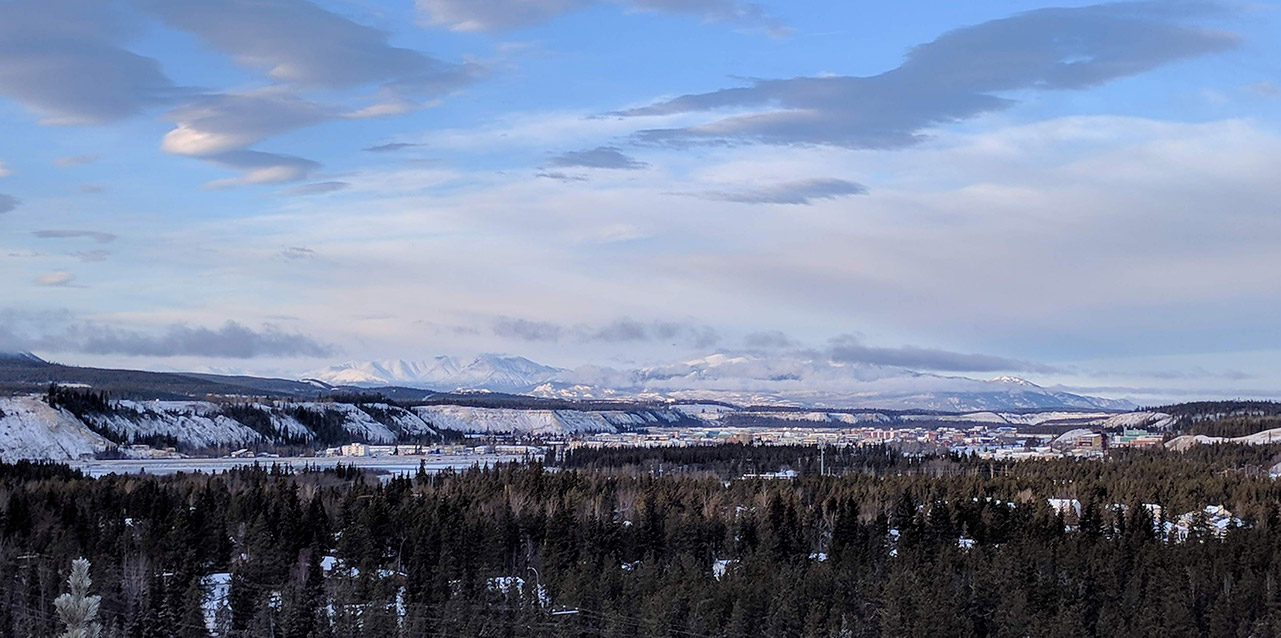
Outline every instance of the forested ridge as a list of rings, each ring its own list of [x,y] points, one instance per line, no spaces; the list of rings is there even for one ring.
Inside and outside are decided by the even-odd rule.
[[[0,464],[0,635],[54,636],[53,606],[74,556],[89,558],[105,636],[619,636],[651,637],[900,636],[1281,636],[1281,487],[1263,471],[1281,451],[1277,446],[1203,446],[1186,452],[1134,451],[1103,459],[996,463],[961,457],[926,457],[888,461],[886,449],[872,449],[836,477],[805,469],[795,480],[725,480],[715,469],[725,460],[712,451],[660,476],[626,463],[591,463],[591,470],[518,465],[380,480],[354,469],[292,472],[262,466],[216,475],[84,477],[62,465]],[[1195,520],[1186,543],[1168,540],[1144,504],[1161,504],[1163,517],[1223,504],[1244,522],[1219,538],[1204,521]],[[224,606],[206,620],[204,608],[218,593],[210,574],[230,574]],[[1065,519],[1049,507],[1046,498],[1078,498],[1082,514]]]

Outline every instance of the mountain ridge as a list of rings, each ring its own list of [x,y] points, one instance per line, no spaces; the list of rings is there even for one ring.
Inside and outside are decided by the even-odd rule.
[[[305,377],[329,384],[367,387],[397,385],[444,391],[492,391],[573,400],[629,399],[648,400],[720,400],[742,405],[763,404],[826,407],[863,407],[887,409],[987,410],[1072,408],[1126,410],[1136,406],[1130,401],[1084,395],[1044,387],[1020,377],[1002,376],[987,380],[923,373],[900,367],[839,363],[798,356],[763,357],[756,355],[718,353],[670,364],[623,369],[592,365],[568,369],[543,365],[524,357],[486,354],[467,360],[443,356],[427,361],[388,360],[344,363],[308,373]]]

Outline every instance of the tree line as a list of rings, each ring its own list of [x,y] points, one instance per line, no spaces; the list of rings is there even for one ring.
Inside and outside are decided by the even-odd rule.
[[[782,636],[1281,636],[1281,488],[1259,471],[1281,453],[1279,447],[1204,446],[1185,452],[1129,451],[1107,459],[998,463],[963,457],[896,458],[884,449],[871,449],[829,474],[803,472],[794,479],[727,479],[707,469],[731,462],[716,448],[697,449],[677,468],[658,477],[641,463],[606,464],[584,457],[554,471],[537,464],[382,478],[351,468],[315,472],[256,466],[217,474],[107,476],[94,480],[64,466],[34,463],[0,465],[0,635],[43,637],[58,631],[56,599],[64,590],[72,558],[89,559],[104,637],[563,636],[760,638]],[[1244,521],[1221,536],[1200,517],[1193,517],[1188,542],[1173,542],[1162,523],[1208,504],[1225,505]],[[1066,517],[1047,503],[1048,497],[1077,499],[1082,513]],[[1164,506],[1155,519],[1148,503]]]

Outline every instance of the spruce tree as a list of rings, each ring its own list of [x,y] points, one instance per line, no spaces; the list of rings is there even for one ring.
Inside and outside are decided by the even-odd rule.
[[[77,558],[72,563],[72,570],[68,580],[70,591],[59,596],[54,602],[59,619],[66,626],[66,630],[59,638],[98,638],[101,633],[101,627],[96,621],[101,597],[88,595],[92,582],[89,575],[90,563],[86,558]]]

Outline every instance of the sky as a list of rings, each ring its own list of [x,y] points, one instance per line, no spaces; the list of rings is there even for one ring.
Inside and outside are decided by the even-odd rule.
[[[217,370],[293,376],[337,361],[508,353],[559,366],[645,366],[716,353],[817,353],[830,359],[976,377],[1012,374],[1046,385],[1142,401],[1281,395],[1281,3],[944,1],[543,0],[0,0],[0,350],[31,350],[59,362],[167,370]]]

